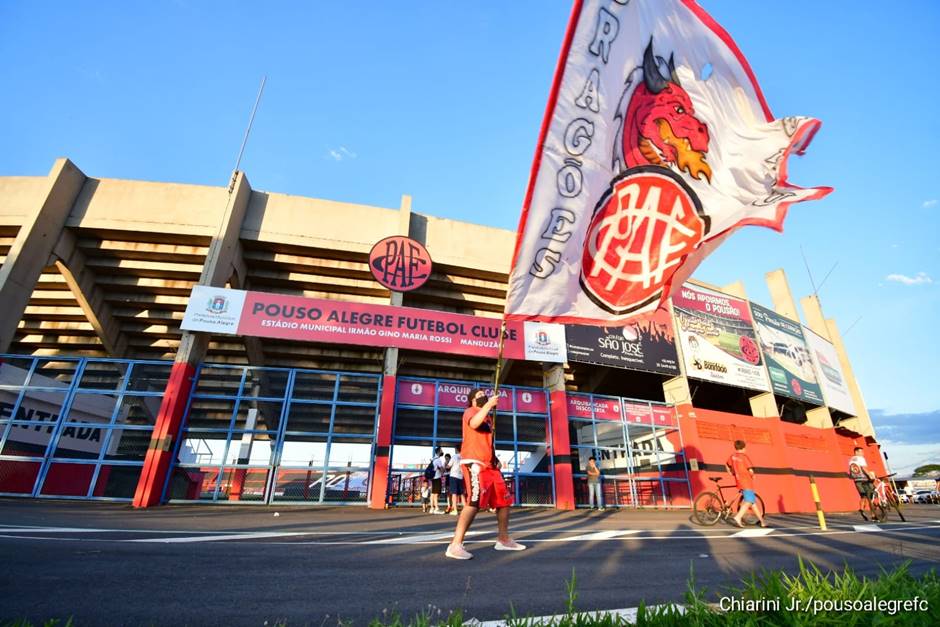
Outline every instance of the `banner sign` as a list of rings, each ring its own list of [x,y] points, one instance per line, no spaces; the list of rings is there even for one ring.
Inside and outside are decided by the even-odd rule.
[[[462,410],[467,407],[469,393],[475,386],[484,389],[490,396],[492,392],[492,386],[483,384],[477,385],[457,383],[434,382],[408,379],[399,379],[397,386],[397,405],[418,405],[416,406],[454,408]],[[503,386],[499,390],[500,399],[497,405],[498,411],[512,411],[514,401],[517,413],[525,413],[548,414],[548,409],[545,391],[539,390],[521,389]]]
[[[507,318],[579,324],[618,324],[632,314],[653,310],[677,289],[699,263],[737,229],[748,224],[781,230],[789,204],[824,197],[831,188],[802,188],[787,182],[787,161],[791,154],[803,154],[821,123],[808,117],[774,118],[749,65],[731,37],[693,0],[575,0],[538,141],[521,215],[507,293]]]
[[[742,299],[686,284],[673,298],[673,306],[682,350],[686,376],[761,391],[769,391],[761,356],[747,303]]]
[[[803,331],[817,369],[818,380],[822,385],[822,390],[827,406],[855,417],[856,411],[835,347],[831,343],[808,328],[803,327]]]
[[[180,328],[185,330],[301,341],[389,347],[492,358],[497,357],[501,320],[413,308],[350,302],[199,286],[195,286]],[[564,363],[566,356],[563,326],[543,323],[508,322],[503,355],[509,359]]]
[[[817,405],[824,405],[821,388],[818,383],[811,356],[803,334],[801,325],[784,317],[769,309],[752,303],[751,308],[758,336],[774,393]]]
[[[594,396],[593,400],[589,394],[567,393],[567,410],[569,418],[573,417],[578,418],[609,420],[621,420],[621,404],[618,398]]]
[[[663,307],[653,312],[631,317],[623,327],[609,327],[578,325],[565,325],[568,361],[590,363],[619,368],[646,371],[675,376],[680,373],[671,316],[667,308]]]
[[[678,426],[673,407],[664,405],[641,403],[613,397],[593,396],[580,393],[567,393],[567,408],[569,417],[590,419],[619,421],[624,420],[628,423],[646,426],[671,427]]]

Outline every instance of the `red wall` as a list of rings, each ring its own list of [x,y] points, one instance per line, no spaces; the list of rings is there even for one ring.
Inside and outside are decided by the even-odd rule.
[[[733,451],[733,440],[742,439],[747,443],[747,453],[756,468],[755,487],[769,513],[815,512],[808,475],[814,475],[824,512],[851,511],[858,508],[858,494],[847,474],[848,460],[855,446],[863,447],[870,468],[880,476],[886,474],[877,444],[857,434],[843,430],[819,429],[783,422],[775,418],[761,418],[695,408],[685,405],[677,408],[688,460],[697,460],[700,470],[690,472],[693,494],[713,487],[709,477],[722,477],[722,485],[733,483],[733,478],[725,471],[724,463]]]

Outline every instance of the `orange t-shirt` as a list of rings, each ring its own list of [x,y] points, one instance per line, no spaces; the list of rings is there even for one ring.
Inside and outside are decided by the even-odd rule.
[[[494,466],[495,458],[493,440],[492,415],[488,415],[484,422],[476,430],[469,425],[470,421],[481,408],[475,407],[468,407],[464,412],[462,421],[463,425],[462,433],[463,439],[460,454],[462,464],[468,464],[472,462],[477,462],[486,466]]]
[[[752,462],[746,454],[736,452],[729,457],[726,463],[731,469],[736,481],[737,488],[743,490],[745,489],[750,490],[754,490],[753,478],[749,469],[753,467]]]

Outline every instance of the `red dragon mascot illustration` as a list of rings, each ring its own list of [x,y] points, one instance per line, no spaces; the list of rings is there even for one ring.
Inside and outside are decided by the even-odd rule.
[[[671,54],[667,63],[668,75],[662,73],[653,52],[651,39],[645,50],[643,62],[643,81],[637,85],[631,98],[625,116],[622,136],[624,159],[627,167],[644,165],[673,166],[695,178],[711,181],[712,171],[705,159],[708,149],[709,137],[707,125],[696,117],[693,105],[688,94],[682,87],[675,71],[674,58]]]

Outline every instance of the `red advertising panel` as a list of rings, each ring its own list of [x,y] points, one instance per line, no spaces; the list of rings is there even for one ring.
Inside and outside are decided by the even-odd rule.
[[[434,406],[436,397],[438,407],[463,408],[467,407],[467,397],[474,386],[469,384],[437,382],[408,379],[399,379],[397,390],[397,403],[407,405]],[[531,413],[546,414],[548,410],[545,393],[540,390],[533,390],[502,387],[499,391],[500,399],[496,409],[503,411],[512,411],[514,397],[517,413]],[[487,386],[480,386],[489,393],[492,389]]]
[[[621,420],[621,415],[620,401],[616,398],[598,397],[591,398],[588,394],[569,393],[567,396],[568,417],[591,418],[607,420]]]
[[[419,309],[320,299],[247,291],[237,334],[242,335],[304,341],[392,347],[493,358],[497,357],[500,320]],[[510,359],[525,359],[522,323],[509,322],[503,355]]]
[[[652,404],[624,402],[624,407],[627,423],[661,427],[674,427],[678,426],[677,420],[673,408],[668,406]]]

